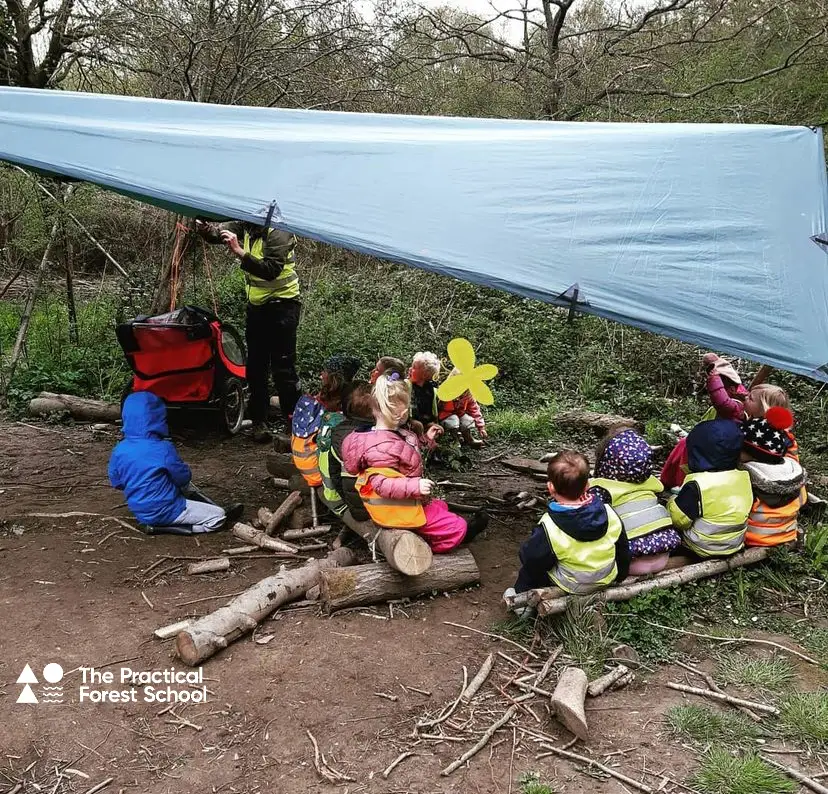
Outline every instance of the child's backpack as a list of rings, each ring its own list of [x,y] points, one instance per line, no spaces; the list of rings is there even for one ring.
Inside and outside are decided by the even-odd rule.
[[[309,395],[305,395],[297,402],[292,421],[292,434],[291,447],[293,462],[310,487],[316,487],[322,484],[322,480],[318,464],[318,451],[316,441],[316,437],[322,422],[325,410],[321,403]]]

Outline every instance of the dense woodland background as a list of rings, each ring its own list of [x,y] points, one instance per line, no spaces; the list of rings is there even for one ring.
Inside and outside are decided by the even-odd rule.
[[[202,102],[353,111],[586,121],[729,122],[819,125],[828,122],[828,0],[643,0],[627,3],[574,0],[500,0],[487,16],[475,16],[448,6],[428,8],[409,3],[332,0],[0,0],[0,85],[127,94]],[[547,306],[303,241],[299,257],[305,308],[300,344],[301,375],[310,383],[327,353],[348,349],[371,363],[380,353],[407,356],[421,348],[443,353],[450,337],[465,334],[476,344],[481,359],[498,364],[496,426],[503,435],[549,437],[557,407],[573,404],[610,409],[645,419],[653,442],[671,421],[696,419],[702,410],[694,395],[699,359],[696,349],[584,316],[568,324],[565,314]],[[64,185],[31,177],[13,167],[0,167],[0,386],[13,410],[40,388],[113,398],[129,378],[113,332],[114,322],[169,305],[169,270],[177,218],[160,210],[82,184],[66,199]],[[228,255],[193,242],[186,251],[179,300],[217,305],[223,317],[243,326],[244,291]],[[794,397],[806,450],[818,454],[825,437],[827,404],[820,385],[782,375]],[[17,368],[10,367],[20,321],[31,307],[31,326]],[[70,211],[130,275],[125,278],[69,217]],[[53,227],[56,233],[42,269],[41,264]]]

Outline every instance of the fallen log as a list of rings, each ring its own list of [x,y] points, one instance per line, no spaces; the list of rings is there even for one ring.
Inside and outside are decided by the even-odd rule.
[[[634,419],[618,415],[606,414],[590,411],[573,410],[558,414],[553,418],[556,424],[588,428],[598,431],[605,432],[617,425],[627,425],[632,428],[642,429],[641,423]]]
[[[507,468],[524,473],[539,474],[546,478],[547,472],[547,465],[536,460],[520,457],[506,457],[500,463]]]
[[[320,537],[330,532],[332,528],[330,525],[321,525],[317,527],[310,527],[298,529],[288,529],[282,533],[283,540],[299,540],[307,538]]]
[[[298,473],[296,467],[294,466],[292,456],[288,453],[273,452],[267,454],[266,461],[266,469],[271,476],[284,479],[288,479]]]
[[[264,532],[253,527],[242,523],[236,523],[231,530],[233,535],[247,543],[267,550],[293,554],[298,552],[298,547],[270,537]]]
[[[631,671],[624,664],[619,664],[616,668],[602,676],[589,683],[587,689],[587,693],[589,697],[594,698],[599,696],[614,685],[618,684],[624,678],[629,675]]]
[[[429,569],[433,561],[432,551],[424,539],[410,531],[382,528],[370,521],[361,522],[355,519],[347,509],[340,517],[347,526],[366,541],[371,547],[372,543],[381,553],[391,568],[409,576],[420,576]]]
[[[581,740],[587,741],[589,737],[584,705],[587,691],[588,681],[586,673],[578,667],[567,667],[561,674],[551,699],[552,711],[565,728]]]
[[[431,566],[427,571],[417,576],[407,576],[393,569],[386,563],[381,562],[355,566],[346,569],[324,571],[320,578],[321,599],[324,610],[329,613],[341,609],[372,604],[402,598],[409,598],[429,594],[433,591],[444,592],[464,587],[480,582],[480,573],[474,557],[468,549],[461,549],[450,554],[435,556]]]
[[[48,392],[43,392],[29,402],[29,413],[35,416],[45,417],[51,415],[68,413],[75,421],[98,422],[113,424],[120,420],[120,406],[115,403],[80,398],[75,396]]]
[[[763,547],[750,548],[725,560],[710,560],[663,572],[646,579],[642,578],[632,583],[619,585],[589,596],[593,601],[607,601],[612,602],[627,601],[638,595],[655,589],[677,585],[710,577],[764,560],[768,555],[768,549]],[[546,598],[542,594],[536,605],[540,616],[564,613],[572,599],[576,599],[580,596],[569,596]],[[543,590],[534,592],[543,594]]]
[[[197,665],[249,632],[262,620],[280,606],[298,598],[318,583],[321,571],[341,565],[346,566],[355,563],[356,555],[346,547],[331,552],[323,559],[309,561],[299,568],[278,573],[260,581],[237,597],[229,604],[204,617],[195,620],[178,635],[176,642],[177,653],[183,662],[191,666]]]
[[[280,505],[270,516],[269,520],[263,527],[267,535],[272,535],[275,531],[286,518],[291,515],[302,502],[302,494],[296,491],[292,491],[283,501]]]
[[[199,562],[191,563],[187,568],[187,574],[192,575],[216,572],[225,571],[230,568],[230,558],[225,556],[220,558],[210,559]]]

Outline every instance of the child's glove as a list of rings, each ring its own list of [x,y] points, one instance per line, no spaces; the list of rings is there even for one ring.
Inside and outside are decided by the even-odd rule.
[[[419,491],[422,496],[428,496],[432,493],[435,483],[429,479],[421,478],[419,481]]]

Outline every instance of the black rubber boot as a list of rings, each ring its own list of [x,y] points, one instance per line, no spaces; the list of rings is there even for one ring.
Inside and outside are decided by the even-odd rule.
[[[479,511],[467,520],[467,532],[463,542],[466,543],[471,542],[487,528],[490,518],[488,514],[484,511]]]

